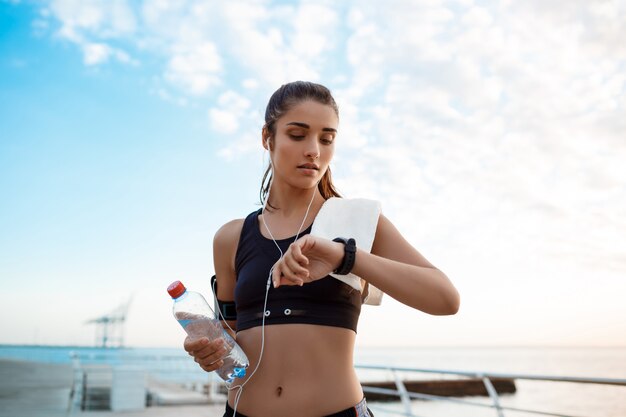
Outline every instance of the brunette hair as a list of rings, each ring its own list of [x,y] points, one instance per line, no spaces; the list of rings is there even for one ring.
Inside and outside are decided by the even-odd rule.
[[[331,106],[339,118],[338,107],[329,89],[322,85],[310,82],[300,81],[295,81],[281,86],[270,98],[265,113],[265,123],[262,129],[268,133],[268,147],[274,139],[276,132],[276,122],[280,117],[294,106],[303,101],[310,100],[315,101],[321,104]],[[325,200],[331,197],[341,197],[332,182],[331,171],[329,166],[318,184],[318,189]],[[271,165],[268,165],[263,177],[260,190],[260,200],[262,205],[268,194],[272,178]]]

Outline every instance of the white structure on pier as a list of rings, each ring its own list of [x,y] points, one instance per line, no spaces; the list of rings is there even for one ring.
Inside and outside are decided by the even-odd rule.
[[[124,324],[132,298],[131,296],[128,300],[109,313],[86,322],[86,324],[96,324],[96,345],[103,348],[118,347],[124,347]]]

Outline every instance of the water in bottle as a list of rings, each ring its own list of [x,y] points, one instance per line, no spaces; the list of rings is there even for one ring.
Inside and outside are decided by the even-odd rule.
[[[231,336],[225,331],[209,305],[200,293],[188,291],[180,281],[175,281],[168,287],[167,291],[174,300],[173,312],[176,319],[190,337],[195,338],[206,337],[212,341],[222,337],[227,352],[223,358],[224,364],[216,372],[226,383],[230,387],[235,378],[244,378],[249,363],[248,359],[243,351]]]

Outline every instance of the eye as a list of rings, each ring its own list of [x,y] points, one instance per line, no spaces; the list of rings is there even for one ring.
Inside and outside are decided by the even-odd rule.
[[[305,138],[306,136],[306,132],[301,129],[288,129],[286,133],[291,139],[296,140],[301,140]]]
[[[332,136],[328,137],[322,137],[320,140],[323,144],[328,145],[332,144],[334,140],[334,137]]]

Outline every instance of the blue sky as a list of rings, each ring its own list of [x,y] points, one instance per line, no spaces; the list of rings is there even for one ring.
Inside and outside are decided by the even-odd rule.
[[[306,78],[331,87],[341,108],[340,134],[333,172],[340,190],[347,196],[379,199],[386,214],[418,250],[450,276],[462,294],[462,310],[454,317],[430,317],[386,298],[382,307],[365,307],[359,329],[359,345],[451,346],[466,345],[626,345],[626,222],[626,123],[626,52],[625,5],[622,1],[573,3],[462,1],[373,2],[245,1],[241,2],[161,1],[150,2],[53,0],[49,1],[0,1],[0,277],[5,288],[0,295],[4,315],[15,316],[0,325],[0,343],[91,344],[95,330],[83,322],[115,308],[133,295],[126,328],[128,343],[135,346],[179,346],[183,336],[172,317],[165,287],[176,278],[206,293],[212,272],[211,237],[222,223],[255,210],[264,163],[260,137],[263,111],[269,95],[284,82]]]

